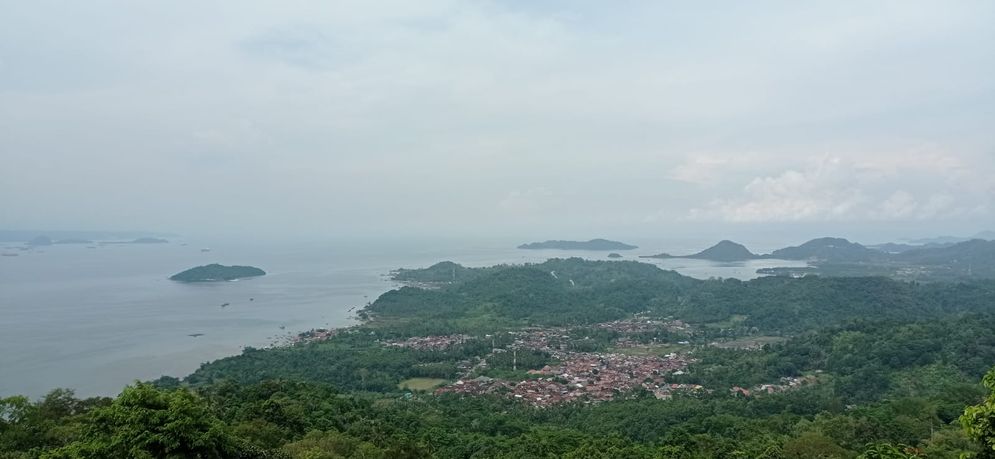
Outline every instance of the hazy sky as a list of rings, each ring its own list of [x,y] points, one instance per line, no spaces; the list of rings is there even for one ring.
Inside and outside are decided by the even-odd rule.
[[[657,2],[241,1],[0,1],[0,228],[125,229],[267,235],[446,234],[513,234],[537,238],[733,232],[738,228],[885,229],[913,234],[965,233],[995,227],[995,1]]]

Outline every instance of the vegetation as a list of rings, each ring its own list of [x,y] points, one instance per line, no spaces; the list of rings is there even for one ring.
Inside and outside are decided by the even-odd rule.
[[[170,277],[171,280],[185,282],[196,282],[227,281],[250,277],[261,276],[267,274],[263,270],[255,267],[247,266],[226,266],[218,264],[210,264],[189,269],[174,275]]]

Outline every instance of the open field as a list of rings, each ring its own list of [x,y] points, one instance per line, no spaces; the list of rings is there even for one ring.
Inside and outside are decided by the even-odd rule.
[[[717,322],[712,322],[703,324],[705,327],[719,329],[723,329],[736,327],[746,320],[749,316],[736,314],[732,315],[725,320]]]
[[[429,378],[412,378],[399,382],[397,387],[401,389],[418,390],[430,390],[447,382],[445,379]]]
[[[775,344],[783,342],[788,339],[784,337],[774,336],[756,336],[754,337],[746,337],[729,341],[713,343],[714,346],[727,349],[757,349],[769,344]]]
[[[671,343],[669,344],[643,345],[632,347],[609,348],[609,352],[633,356],[660,356],[675,352],[687,351],[690,347],[689,345],[683,345]]]

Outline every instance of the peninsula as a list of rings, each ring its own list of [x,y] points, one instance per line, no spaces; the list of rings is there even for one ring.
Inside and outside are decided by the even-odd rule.
[[[534,250],[544,249],[567,250],[617,251],[622,250],[632,250],[639,247],[616,241],[601,239],[593,239],[588,241],[549,240],[544,242],[536,242],[525,244],[518,246],[519,249]]]
[[[171,276],[170,280],[185,282],[202,282],[229,281],[244,278],[262,276],[266,274],[262,269],[250,266],[226,266],[218,264],[210,264],[189,269]]]

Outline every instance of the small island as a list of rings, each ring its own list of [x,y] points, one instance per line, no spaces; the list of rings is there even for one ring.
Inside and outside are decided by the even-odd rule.
[[[593,239],[588,241],[578,241],[550,240],[543,242],[537,242],[525,244],[518,246],[519,249],[534,250],[546,249],[567,250],[615,251],[626,250],[632,250],[639,247],[620,242],[603,239]]]
[[[624,257],[620,254],[615,252],[612,252],[607,255],[608,258],[615,259],[623,258]]]
[[[218,264],[210,264],[189,269],[171,276],[170,280],[185,282],[205,282],[230,281],[244,278],[262,276],[266,274],[262,269],[250,266],[226,266]]]

